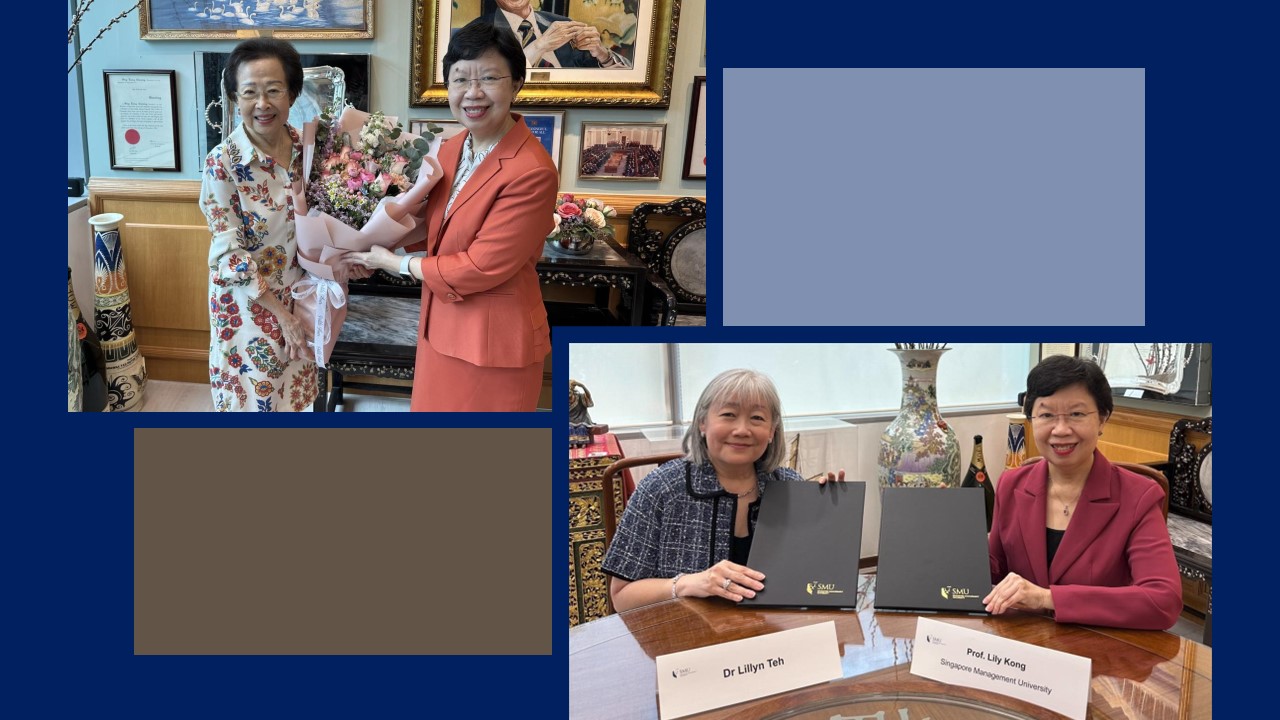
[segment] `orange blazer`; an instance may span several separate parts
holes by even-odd
[[[1164,491],[1155,481],[1112,465],[1102,454],[1095,449],[1093,466],[1051,567],[1047,565],[1046,518],[1048,462],[1041,462],[1004,471],[999,478],[989,545],[992,582],[998,583],[1011,571],[1052,592],[1057,621],[1137,629],[1168,629],[1174,625],[1183,607],[1182,585],[1162,508]]]
[[[521,115],[512,113],[516,123],[470,176],[445,219],[445,211],[466,137],[465,131],[443,143],[437,155],[444,174],[428,196],[426,240],[407,249],[429,251],[421,265],[423,291],[418,332],[437,352],[483,367],[521,368],[540,361],[550,352],[550,334],[536,269],[546,237],[551,232],[559,175],[549,155],[524,123]]]

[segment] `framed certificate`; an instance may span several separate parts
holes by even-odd
[[[565,111],[529,110],[522,113],[525,123],[536,138],[542,143],[558,169],[561,165],[561,142],[563,135]]]
[[[112,169],[180,171],[176,99],[176,72],[172,70],[104,70],[104,77],[108,135]]]

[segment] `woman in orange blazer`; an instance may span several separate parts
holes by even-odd
[[[1028,375],[1024,411],[1031,420],[1034,438],[1046,461],[1007,470],[1000,476],[988,549],[994,588],[984,600],[990,613],[999,614],[1012,609],[1048,611],[1060,622],[1140,629],[1169,629],[1178,620],[1183,604],[1181,583],[1162,507],[1165,491],[1153,480],[1112,465],[1097,449],[1098,438],[1114,407],[1109,383],[1096,363],[1065,356],[1053,356],[1039,363]]]
[[[525,55],[514,33],[477,19],[454,34],[443,61],[450,109],[466,131],[443,143],[438,154],[444,178],[431,189],[426,208],[426,240],[406,250],[427,250],[427,257],[399,256],[381,247],[347,256],[356,265],[399,273],[423,281],[412,411],[535,411],[542,382],[543,360],[550,351],[549,327],[535,267],[551,228],[559,175],[550,157],[519,116],[509,110],[525,79]]]

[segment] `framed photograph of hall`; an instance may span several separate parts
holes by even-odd
[[[524,43],[529,63],[524,87],[515,100],[515,105],[597,107],[669,107],[681,0],[541,0],[540,4],[511,0],[414,0],[411,47],[410,106],[446,105],[448,101],[442,61],[453,33],[479,17],[492,18],[495,23],[509,28]],[[574,22],[572,33],[567,38],[553,28],[554,23]]]
[[[140,37],[145,40],[240,39],[260,35],[290,40],[305,39],[361,39],[373,37],[373,0],[209,0],[142,0],[140,11]]]
[[[706,179],[706,123],[705,76],[694,77],[693,93],[686,144],[683,175],[683,179]]]
[[[111,167],[118,170],[180,171],[176,97],[176,72],[172,70],[104,70],[104,78],[107,125]]]
[[[578,177],[603,180],[640,180],[649,181],[660,180],[661,174],[666,125],[659,123],[628,123],[582,122],[582,143]]]

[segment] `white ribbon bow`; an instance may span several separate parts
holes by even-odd
[[[296,299],[304,298],[314,293],[316,297],[312,346],[317,365],[321,368],[325,368],[325,356],[324,352],[330,338],[331,329],[329,323],[329,306],[336,310],[346,304],[345,294],[340,283],[307,273],[301,280],[294,284],[291,295]]]

